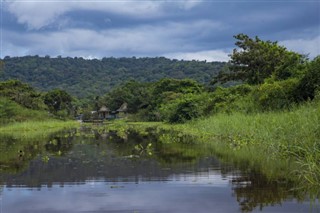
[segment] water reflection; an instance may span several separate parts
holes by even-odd
[[[160,133],[161,137],[153,134],[147,134],[141,135],[133,132],[119,136],[113,132],[87,129],[82,131],[63,132],[49,136],[45,139],[29,141],[19,141],[12,137],[7,137],[1,142],[0,173],[0,194],[2,198],[5,212],[121,212],[251,212],[263,210],[265,212],[304,212],[310,210],[310,204],[292,190],[291,184],[281,181],[269,181],[256,171],[241,171],[230,164],[222,163],[214,156],[214,150],[209,146],[204,144],[200,145],[193,143],[192,139],[183,136],[173,137]],[[178,142],[168,143],[168,138]],[[297,200],[301,201],[300,205]]]

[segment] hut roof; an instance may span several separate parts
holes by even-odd
[[[99,112],[110,112],[110,109],[105,106],[102,106],[99,110]]]
[[[126,112],[127,110],[128,103],[127,105],[127,103],[123,103],[117,111],[120,112]]]

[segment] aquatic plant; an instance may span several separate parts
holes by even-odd
[[[160,133],[160,130],[175,131],[179,134],[197,138],[197,141],[214,144],[215,148],[215,153],[228,160],[232,159],[235,163],[244,162],[252,168],[258,168],[264,172],[269,178],[284,177],[288,179],[299,179],[302,185],[315,185],[319,186],[320,181],[320,168],[319,164],[320,160],[320,101],[313,101],[303,105],[294,107],[294,109],[274,112],[264,112],[247,114],[245,113],[221,113],[205,118],[190,121],[184,124],[179,124],[173,125],[162,123],[143,122],[137,123],[117,123],[118,126],[113,125],[113,131],[120,127],[121,131],[131,128],[140,130],[153,128]],[[159,137],[168,142],[175,141],[175,137],[166,135]]]

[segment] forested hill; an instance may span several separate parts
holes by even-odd
[[[163,57],[153,58],[104,58],[100,60],[96,59],[85,59],[76,57],[74,58],[69,57],[65,58],[59,57],[55,58],[34,56],[16,57],[7,57],[3,59],[4,64],[2,73],[0,75],[0,80],[17,79],[30,84],[33,86],[45,91],[57,88],[63,89],[73,95],[80,97],[86,97],[90,95],[101,95],[123,82],[133,79],[137,81],[146,82],[156,81],[163,78],[178,78],[176,79],[190,78],[198,81],[202,83],[207,83],[225,66],[224,62],[185,61],[171,60]]]

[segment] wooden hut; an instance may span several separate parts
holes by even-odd
[[[98,113],[99,113],[99,117],[102,119],[106,119],[110,112],[109,108],[107,108],[107,107],[103,105],[99,110]]]
[[[127,112],[128,106],[128,105],[126,102],[122,104],[118,110],[116,110],[117,114],[117,116],[118,118],[125,117]]]

